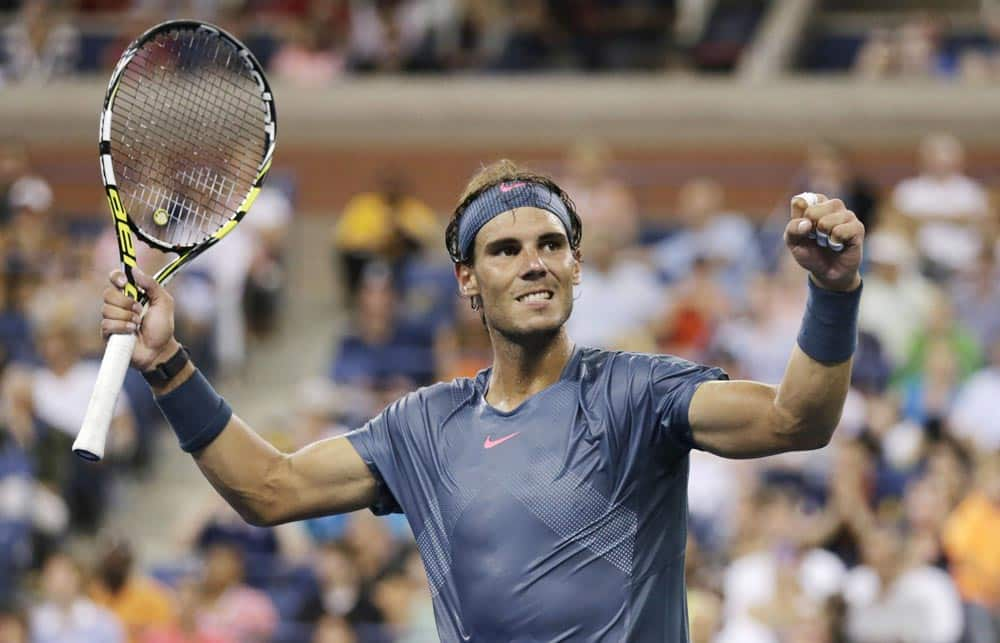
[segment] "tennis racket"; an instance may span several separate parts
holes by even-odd
[[[137,265],[133,234],[153,248],[178,255],[154,275],[161,284],[169,281],[179,269],[230,233],[252,206],[271,164],[276,138],[276,113],[272,95],[259,62],[240,41],[216,26],[196,21],[168,21],[145,32],[125,50],[112,73],[101,114],[99,149],[101,174],[117,233],[120,259],[127,281],[123,292],[144,304],[145,296],[136,286],[132,270]],[[72,448],[84,460],[101,460],[114,408],[136,343],[136,335],[111,334],[81,429]]]

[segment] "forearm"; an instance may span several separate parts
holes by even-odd
[[[827,444],[840,418],[850,382],[852,360],[836,364],[823,364],[808,356],[796,344],[774,399],[777,414],[783,418],[783,430],[793,442],[805,448],[817,448]]]
[[[236,415],[232,415],[221,431],[203,447],[190,451],[205,477],[226,501],[250,524],[268,523],[276,495],[267,482],[273,478],[271,472],[278,467],[285,456],[258,435]],[[188,431],[187,427],[179,426],[182,422],[165,402],[165,395],[176,394],[183,385],[189,384],[197,369],[189,360],[182,369],[164,385],[151,387],[167,419],[178,434],[183,446]],[[163,354],[169,355],[181,346],[174,341]]]
[[[351,511],[368,506],[375,501],[378,488],[372,473],[347,439],[333,438],[314,443],[292,454],[282,453],[262,438],[232,412],[228,406],[191,364],[187,363],[165,386],[154,388],[158,403],[177,434],[182,448],[192,454],[201,471],[217,491],[247,522],[257,525],[269,525],[316,516]]]
[[[278,521],[279,500],[283,495],[278,482],[280,477],[277,473],[282,467],[287,456],[279,451],[255,432],[234,414],[226,427],[208,446],[192,454],[195,462],[205,477],[222,497],[250,524],[259,525],[273,524]]]
[[[816,448],[827,443],[839,421],[849,387],[854,347],[856,337],[857,307],[861,284],[860,277],[856,277],[841,291],[827,290],[810,277],[810,296],[800,333],[775,397],[775,403],[779,416],[786,419],[784,430],[791,431],[794,442],[808,448]]]

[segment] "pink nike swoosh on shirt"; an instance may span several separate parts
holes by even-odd
[[[512,438],[517,436],[521,432],[516,432],[503,437],[496,440],[491,440],[490,436],[487,436],[485,440],[483,445],[485,449],[489,449],[494,447]]]

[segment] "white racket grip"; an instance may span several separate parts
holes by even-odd
[[[100,461],[104,455],[106,441],[118,396],[122,388],[125,376],[138,338],[135,334],[113,334],[109,338],[82,426],[72,448],[73,452],[82,458],[92,461]]]

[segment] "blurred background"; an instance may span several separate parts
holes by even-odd
[[[696,643],[1000,641],[1000,282],[997,205],[1000,182],[1000,3],[985,0],[0,0],[0,641],[303,642],[436,641],[426,580],[405,519],[361,512],[267,529],[248,526],[222,504],[166,429],[141,377],[131,372],[115,418],[110,457],[98,467],[74,459],[69,449],[89,397],[102,346],[98,331],[100,294],[117,257],[96,164],[98,114],[110,69],[129,40],[163,18],[192,17],[214,21],[247,41],[270,72],[279,114],[278,149],[269,182],[243,226],[173,281],[179,336],[237,411],[272,442],[287,450],[358,426],[394,398],[423,384],[476,373],[491,361],[490,345],[477,317],[457,294],[443,242],[444,223],[465,180],[482,164],[506,156],[555,176],[575,199],[584,223],[584,277],[569,330],[579,344],[677,355],[725,367],[732,376],[777,384],[797,333],[807,282],[780,243],[790,196],[805,189],[843,198],[868,227],[860,339],[850,396],[833,444],[819,451],[736,463],[695,451],[691,457],[688,580],[692,637]],[[163,262],[150,251],[139,265]]]

